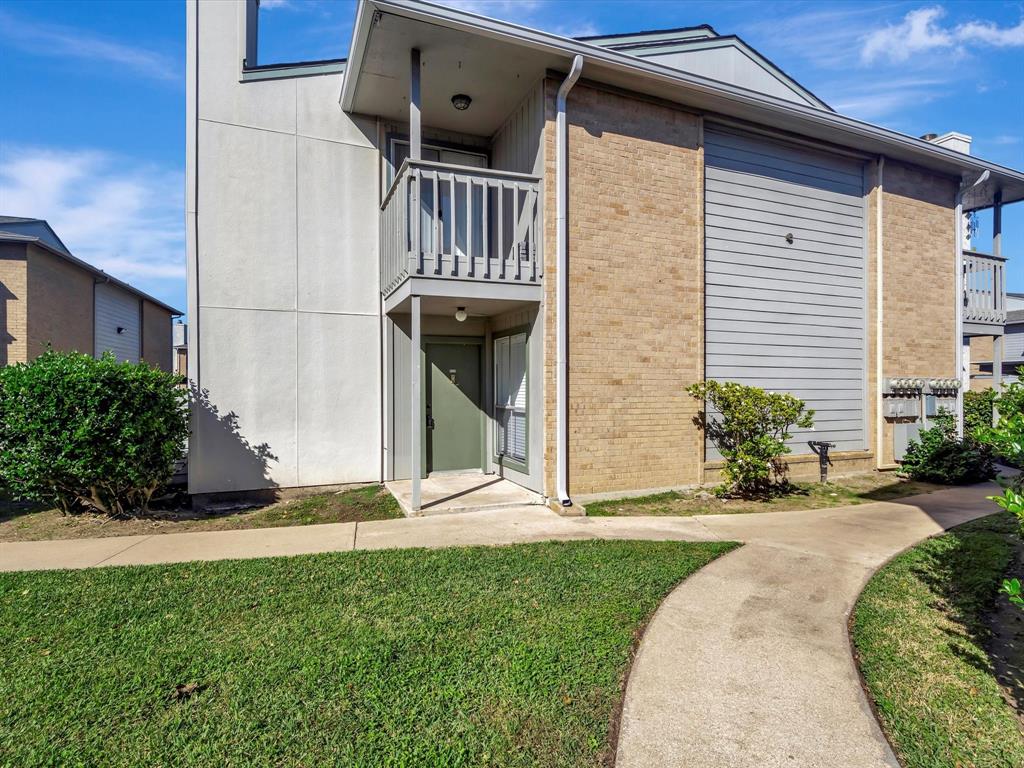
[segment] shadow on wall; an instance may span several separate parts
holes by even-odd
[[[208,478],[216,474],[218,487],[240,492],[244,491],[265,490],[270,500],[275,500],[277,483],[272,480],[270,473],[270,462],[278,462],[278,457],[271,450],[268,443],[252,444],[240,432],[238,415],[233,412],[221,413],[217,406],[210,401],[208,390],[190,384],[190,398],[193,414],[193,431],[202,435],[202,457],[190,457],[190,471],[198,471],[201,477]]]
[[[17,300],[17,296],[12,293],[3,283],[0,283],[0,366],[7,365],[10,361],[9,349],[16,338],[9,333],[8,322],[8,314],[7,305],[9,301]]]

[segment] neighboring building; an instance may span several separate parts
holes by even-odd
[[[1018,370],[1024,363],[1024,293],[1006,293],[1006,312],[1002,335],[1003,345],[1001,352],[1002,362],[1001,368],[1002,374],[1001,380],[1003,384],[1019,381]],[[994,387],[993,373],[994,337],[976,337],[971,340],[971,388],[976,391]]]
[[[958,407],[965,334],[996,328],[966,317],[960,213],[1024,199],[1024,175],[945,146],[957,135],[927,142],[840,115],[737,38],[703,27],[574,40],[412,0],[360,1],[348,61],[257,65],[257,2],[190,2],[188,6],[187,226],[189,257],[190,378],[209,394],[211,407],[195,413],[188,484],[193,493],[412,478],[414,491],[429,472],[492,471],[553,499],[660,489],[714,481],[722,466],[693,422],[700,408],[684,389],[708,377],[796,393],[816,411],[816,429],[795,435],[790,463],[797,477],[818,472],[808,439],[832,441],[834,472],[893,467],[910,432],[936,407]]]
[[[183,313],[73,256],[45,220],[0,215],[0,365],[31,361],[50,346],[58,350],[75,350],[97,356],[110,349],[122,360],[145,361],[168,371],[172,369],[171,340],[171,320]]]
[[[174,360],[173,365],[174,372],[182,376],[187,376],[187,325],[179,321],[172,326],[172,344]]]

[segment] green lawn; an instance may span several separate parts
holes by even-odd
[[[398,518],[404,516],[396,500],[382,485],[370,485],[298,499],[286,500],[251,509],[198,511],[185,507],[164,508],[158,504],[148,514],[122,519],[113,519],[104,515],[88,514],[63,515],[60,511],[41,504],[16,503],[0,499],[0,542],[85,538],[219,530],[231,530],[333,523],[356,522]]]
[[[1024,736],[1017,715],[1001,694],[985,644],[991,634],[983,618],[995,603],[998,586],[1010,563],[1017,541],[1013,535],[1015,523],[1008,515],[1000,514],[976,521],[929,540],[897,557],[872,578],[858,601],[850,627],[866,684],[876,703],[884,727],[906,768],[1016,768],[1024,765]],[[1018,663],[1024,663],[1024,648],[1018,647]]]
[[[585,506],[588,516],[670,515],[681,516],[748,513],[835,507],[890,500],[939,490],[948,487],[930,483],[914,481],[888,473],[872,472],[839,479],[829,483],[793,483],[792,492],[765,500],[725,499],[716,497],[706,490],[673,491],[640,497],[588,502]]]
[[[608,759],[610,730],[635,642],[646,621],[671,587],[735,544],[611,541],[547,543],[504,547],[343,553],[286,558],[0,575],[0,765],[224,766],[598,766]]]

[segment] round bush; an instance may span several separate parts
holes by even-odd
[[[31,500],[55,504],[66,512],[94,510],[113,515],[123,515],[146,510],[153,493],[170,479],[188,433],[188,393],[182,378],[141,363],[119,363],[109,354],[98,360],[80,353],[65,353],[49,350],[30,363],[0,368],[0,489],[17,500]]]

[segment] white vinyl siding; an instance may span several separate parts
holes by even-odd
[[[834,441],[837,450],[865,450],[865,231],[863,164],[859,160],[714,126],[705,132],[706,338],[706,378],[731,381],[794,394],[816,412],[814,431],[796,431],[790,443],[793,453],[809,453],[808,440]],[[709,446],[709,459],[719,455]]]
[[[525,463],[527,456],[527,437],[526,433],[527,415],[527,337],[524,332],[494,339],[495,443],[495,453]]]
[[[140,357],[141,329],[141,318],[140,303],[138,297],[116,286],[106,283],[98,283],[95,287],[95,354],[97,358],[107,351],[112,351],[119,361],[139,362]]]

